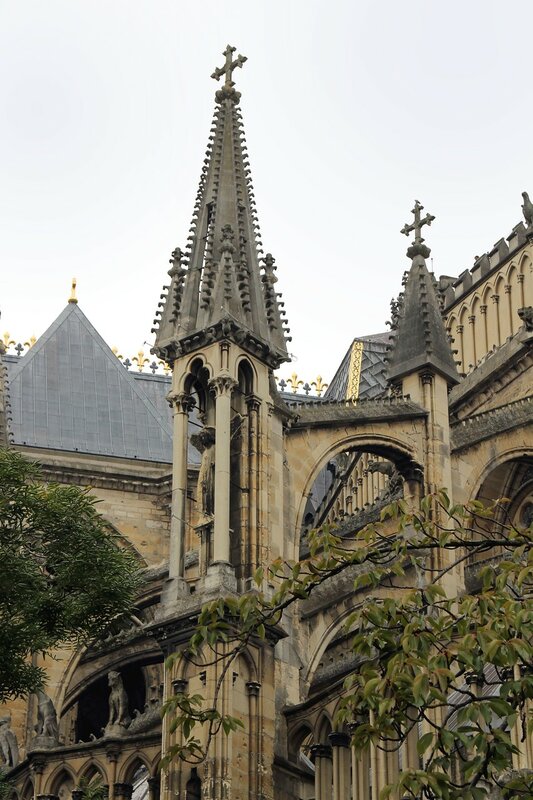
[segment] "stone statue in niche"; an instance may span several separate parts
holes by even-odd
[[[108,674],[108,682],[110,687],[109,704],[109,719],[104,732],[104,736],[117,736],[124,735],[131,720],[129,713],[129,708],[128,697],[120,673],[111,670]]]
[[[196,434],[191,435],[191,443],[202,455],[198,479],[197,500],[197,507],[200,514],[203,518],[204,523],[212,520],[214,512],[214,485],[215,481],[214,477],[215,465],[215,429],[210,426],[206,426]]]
[[[19,755],[18,746],[15,734],[11,729],[11,716],[0,717],[0,751],[5,769],[11,769],[17,766],[19,762]]]
[[[37,723],[35,727],[35,735],[30,744],[30,749],[44,749],[56,747],[59,743],[59,730],[56,711],[53,703],[50,697],[42,690],[38,690],[36,694],[38,702],[37,713]]]

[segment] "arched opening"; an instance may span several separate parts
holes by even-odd
[[[348,534],[379,518],[381,510],[393,500],[403,496],[403,478],[396,464],[387,457],[367,448],[352,447],[333,456],[318,473],[307,497],[302,530],[300,555],[304,556],[307,551],[307,539],[309,531],[320,527],[325,524],[335,525],[338,535]]]
[[[491,545],[491,533],[497,534],[500,540],[509,526],[528,527],[533,522],[533,454],[527,455],[518,458],[511,459],[500,464],[487,474],[480,487],[476,498],[485,504],[489,504],[500,498],[508,498],[509,502],[504,504],[493,519],[477,522],[478,535],[487,541],[486,547],[472,557],[466,577],[474,581],[479,566],[483,563],[504,557],[505,547]]]
[[[84,742],[89,741],[93,738],[101,738],[110,716],[109,702],[110,692],[109,681],[107,675],[98,679],[88,686],[79,696],[75,729],[75,742]],[[146,688],[144,674],[142,668],[139,664],[131,664],[120,669],[120,674],[128,703],[128,712],[130,719],[136,710],[144,709],[146,701]]]
[[[191,773],[186,785],[186,800],[201,800],[202,794],[202,782],[198,774],[197,768],[193,767],[191,770]]]
[[[75,787],[74,779],[71,773],[65,769],[62,769],[52,782],[50,789],[50,794],[55,795],[61,800],[70,800],[72,796],[72,792]]]
[[[134,763],[128,774],[126,782],[132,784],[132,800],[148,800],[149,796],[149,771],[145,764],[140,760]]]

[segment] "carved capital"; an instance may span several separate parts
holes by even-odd
[[[350,747],[351,741],[350,737],[347,733],[341,732],[333,732],[328,735],[329,741],[332,747]]]
[[[512,288],[511,285],[512,284],[506,284],[504,287],[505,293],[508,294],[510,293]]]
[[[118,782],[114,784],[114,792],[116,798],[121,798],[124,800],[131,800],[133,789],[132,783]]]
[[[519,284],[524,282],[525,275],[523,274],[518,274],[517,277],[517,281]]]
[[[186,393],[169,392],[166,397],[167,401],[171,408],[175,409],[177,413],[184,413],[188,414],[195,406],[195,401],[194,397]]]
[[[260,683],[255,681],[251,681],[246,683],[246,687],[248,695],[256,697],[259,696],[259,692],[261,687]]]
[[[258,412],[260,408],[261,403],[261,399],[255,395],[251,394],[246,397],[246,405],[249,412]]]
[[[332,749],[330,745],[322,744],[315,744],[311,746],[310,751],[311,759],[314,763],[316,759],[321,758],[325,758],[332,759]]]
[[[210,389],[215,395],[216,398],[223,396],[231,396],[233,389],[237,386],[237,382],[229,375],[222,375],[211,379],[208,384]]]
[[[464,327],[461,323],[461,325],[457,325],[456,330],[456,331],[458,334],[462,334],[464,329]]]
[[[491,297],[491,298],[496,305],[499,301],[499,299],[500,299],[498,294],[493,294]]]
[[[108,761],[112,763],[117,761],[119,754],[119,748],[115,745],[106,745],[106,756]]]
[[[469,315],[468,320],[468,321],[470,324],[474,324],[475,322],[475,315]]]
[[[185,679],[176,679],[172,681],[172,689],[175,694],[180,694],[186,692],[188,687],[188,681]]]
[[[486,314],[487,310],[487,305],[481,305],[480,308],[480,313],[484,315]]]
[[[423,385],[431,385],[433,381],[435,375],[431,372],[427,371],[420,374],[420,377]]]
[[[35,774],[40,775],[43,771],[46,763],[44,757],[40,756],[36,756],[31,753],[29,757],[30,761],[30,765],[31,771]]]

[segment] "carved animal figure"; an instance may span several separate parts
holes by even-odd
[[[37,692],[38,704],[38,714],[36,732],[38,736],[44,736],[52,738],[58,742],[59,733],[56,710],[50,697],[44,692],[40,690]]]
[[[11,720],[10,716],[0,717],[0,751],[5,765],[8,769],[12,769],[18,765],[19,759],[18,745],[15,734],[10,728]]]
[[[522,196],[524,201],[522,207],[523,214],[529,228],[533,225],[533,204],[531,201],[527,192],[522,192]]]
[[[120,673],[111,670],[108,674],[108,682],[111,689],[109,699],[109,718],[108,725],[119,725],[127,727],[131,721],[129,714],[128,699],[126,691],[124,687]]]

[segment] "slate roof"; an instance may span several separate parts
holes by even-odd
[[[17,359],[6,358],[11,416],[10,432],[13,443],[28,446],[169,463],[172,459],[172,433],[170,411],[163,400],[169,388],[169,378],[162,376],[141,376],[127,371],[76,304],[71,302],[25,356]]]
[[[348,349],[326,391],[324,396],[324,400],[343,400],[347,398],[349,393],[348,388],[350,367],[352,350],[354,342],[361,342],[363,346],[359,384],[358,398],[368,399],[377,397],[383,394],[387,385],[385,373],[386,367],[385,359],[388,348],[390,336],[388,332],[376,334],[355,338]]]

